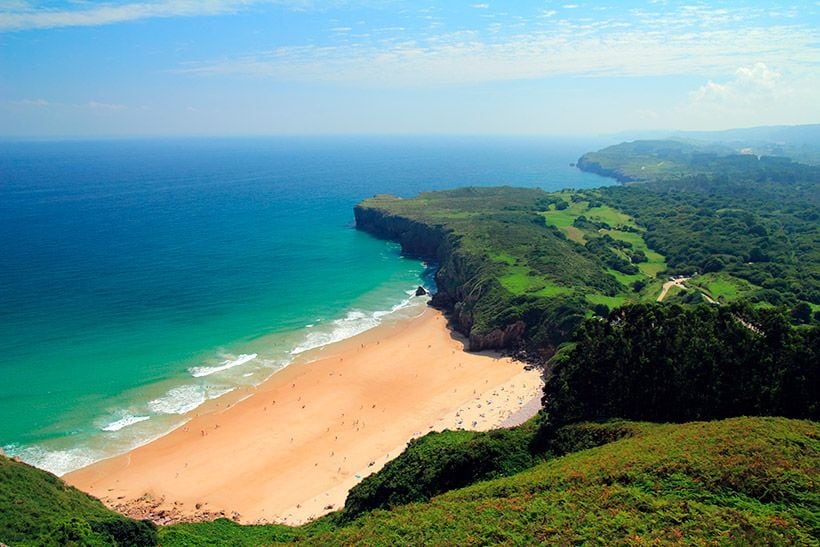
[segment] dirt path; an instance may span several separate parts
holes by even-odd
[[[657,302],[662,302],[673,285],[674,286],[678,286],[685,290],[689,289],[683,284],[691,278],[685,277],[687,278],[680,278],[668,281],[664,284],[661,292],[657,299]]]

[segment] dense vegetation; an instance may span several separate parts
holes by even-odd
[[[670,425],[635,424],[632,436],[601,447],[577,452],[542,463],[515,475],[484,482],[438,496],[427,502],[407,504],[389,511],[377,510],[346,524],[333,523],[333,515],[301,528],[255,526],[243,527],[224,521],[166,527],[159,532],[162,545],[252,545],[298,541],[319,544],[419,545],[424,544],[473,545],[502,543],[523,544],[633,544],[658,542],[696,544],[816,544],[820,531],[820,494],[816,473],[820,460],[820,428],[816,423],[774,418],[741,418],[717,422]]]
[[[677,422],[745,415],[771,415],[820,419],[819,369],[820,354],[820,328],[794,329],[782,311],[737,305],[719,307],[704,305],[685,307],[674,305],[650,304],[629,306],[613,311],[607,320],[597,318],[585,321],[575,335],[571,349],[553,360],[553,375],[546,389],[544,400],[550,422],[554,425],[590,420],[619,418],[660,422]]]
[[[599,151],[585,154],[578,161],[579,168],[612,177],[624,182],[640,181],[666,184],[679,181],[691,184],[701,176],[715,177],[719,185],[734,192],[757,194],[762,191],[780,193],[784,186],[799,185],[807,180],[817,182],[818,166],[797,163],[784,156],[760,156],[752,154],[740,154],[724,145],[695,143],[671,140],[639,140],[608,147]]]
[[[669,273],[691,275],[695,273],[723,273],[716,287],[720,292],[720,284],[743,292],[743,298],[753,302],[794,307],[803,303],[816,310],[820,304],[820,168],[793,163],[784,158],[761,158],[735,155],[726,157],[713,156],[706,162],[675,160],[683,173],[673,177],[667,176],[645,184],[603,189],[588,193],[590,199],[599,199],[633,216],[645,229],[645,241],[651,248],[665,256]],[[647,161],[646,157],[622,157],[639,145],[663,159],[665,150],[657,143],[639,143],[606,148],[597,160],[609,169],[634,175],[636,166],[629,163]],[[718,293],[729,301],[738,295]],[[709,280],[701,287],[711,293]]]
[[[412,502],[425,501],[440,493],[469,485],[482,480],[511,475],[530,467],[537,461],[530,447],[534,437],[535,423],[525,427],[481,433],[465,431],[447,431],[440,433],[432,433],[410,442],[404,452],[379,472],[367,477],[350,491],[346,500],[343,515],[348,520],[378,508],[387,508]]]
[[[409,200],[382,195],[365,201],[356,208],[358,226],[380,236],[400,240],[406,252],[438,259],[441,265],[437,278],[440,291],[436,302],[454,313],[456,326],[470,336],[473,348],[514,347],[524,342],[546,356],[570,337],[582,319],[593,313],[603,316],[619,305],[656,300],[666,275],[697,275],[687,287],[696,291],[677,301],[701,301],[700,293],[723,303],[743,299],[762,306],[789,306],[796,324],[820,321],[820,192],[820,167],[799,164],[787,159],[732,154],[730,149],[718,147],[705,148],[673,141],[640,141],[611,147],[582,157],[579,166],[625,179],[650,182],[588,191],[569,191],[548,194],[535,189],[475,188],[426,193]]]
[[[69,486],[51,474],[0,455],[0,542],[13,546],[24,545],[125,545],[136,546],[157,544],[156,528],[153,524],[128,519],[105,508],[101,502]]]
[[[404,452],[379,472],[367,477],[349,492],[343,512],[339,516],[339,522],[347,522],[375,509],[386,509],[413,502],[426,501],[439,494],[486,480],[513,475],[547,459],[598,446],[636,434],[645,424],[612,420],[604,423],[583,423],[568,425],[557,429],[546,439],[539,430],[543,418],[539,415],[519,427],[486,432],[452,431],[433,433],[411,441]]]

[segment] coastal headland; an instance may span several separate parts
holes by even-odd
[[[90,466],[62,477],[69,483],[99,498],[108,506],[131,517],[151,519],[159,523],[204,520],[225,516],[243,523],[276,522],[299,524],[342,507],[349,489],[402,452],[408,441],[434,430],[457,429],[488,430],[501,424],[541,395],[542,383],[539,370],[525,370],[524,364],[492,353],[466,353],[464,340],[447,327],[447,320],[440,312],[420,305],[418,317],[390,322],[352,338],[312,352],[257,387],[223,397],[197,410],[183,427],[126,454]]]

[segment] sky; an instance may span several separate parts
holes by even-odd
[[[70,137],[315,134],[460,134],[583,135],[654,129],[698,130],[820,122],[820,2],[623,0],[595,1],[571,0],[464,1],[400,0],[206,0],[56,1],[0,0],[0,137]]]

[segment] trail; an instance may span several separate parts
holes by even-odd
[[[691,278],[686,277],[684,278],[680,278],[668,281],[664,284],[661,292],[657,299],[657,302],[662,302],[673,285],[674,286],[678,286],[685,290],[689,289],[683,284]]]
[[[685,290],[689,290],[690,289],[683,284],[691,278],[678,278],[680,279],[671,280],[665,283],[664,283],[662,291],[658,297],[656,302],[662,302],[665,297],[672,286],[678,286]],[[735,314],[732,316],[746,328],[759,335],[764,335],[763,331],[758,327],[752,324]],[[720,303],[708,295],[703,290],[699,289],[696,289],[707,302],[711,304],[720,305]]]

